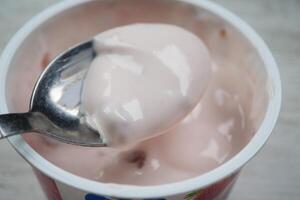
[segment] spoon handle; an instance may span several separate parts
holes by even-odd
[[[6,114],[0,115],[0,139],[19,134],[32,131],[35,129],[32,125],[35,120],[34,117],[35,119],[34,113],[28,112],[29,113],[24,113]]]

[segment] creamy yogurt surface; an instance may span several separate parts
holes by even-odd
[[[199,102],[207,87],[211,76],[211,61],[207,48],[197,36],[177,26],[164,24],[134,24],[117,28],[101,33],[95,37],[94,44],[97,55],[92,63],[84,83],[82,98],[82,109],[87,115],[88,120],[104,137],[109,146],[129,144],[138,142],[163,133],[174,126],[192,111]]]
[[[223,65],[213,64],[212,79],[201,101],[191,113],[175,127],[169,130],[164,134],[158,136],[128,147],[125,151],[118,148],[90,148],[64,144],[50,138],[36,134],[26,135],[27,142],[44,157],[59,167],[77,175],[93,180],[105,183],[113,183],[144,186],[165,184],[184,180],[198,176],[211,170],[217,167],[225,162],[240,151],[248,142],[251,136],[255,131],[251,126],[251,120],[247,111],[249,100],[253,93],[251,80],[241,76],[242,73],[239,68],[232,66],[227,66]]]

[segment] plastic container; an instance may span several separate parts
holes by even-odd
[[[35,17],[22,27],[11,40],[5,49],[1,58],[0,73],[0,109],[1,113],[12,112],[21,112],[27,110],[32,87],[42,68],[49,60],[68,47],[87,39],[101,31],[120,25],[137,22],[159,22],[175,24],[186,28],[201,36],[214,56],[223,57],[231,62],[240,64],[249,71],[249,75],[254,77],[262,92],[267,93],[269,98],[265,105],[257,98],[257,109],[264,105],[267,113],[261,117],[261,124],[251,140],[236,156],[217,168],[207,173],[191,179],[175,183],[157,186],[149,186],[145,187],[98,183],[72,174],[52,164],[42,157],[28,145],[22,136],[12,137],[8,139],[11,144],[24,158],[27,162],[31,164],[49,200],[91,200],[114,199],[188,199],[206,200],[225,199],[235,181],[240,170],[263,146],[272,132],[279,114],[281,102],[281,83],[277,67],[273,57],[262,39],[244,22],[232,13],[210,1],[200,0],[118,0],[94,0],[72,0],[61,2],[47,9]],[[227,51],[219,51],[221,44]]]

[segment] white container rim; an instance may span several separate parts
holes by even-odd
[[[238,30],[250,41],[261,57],[264,63],[271,84],[270,91],[271,95],[265,118],[254,136],[246,147],[235,156],[225,163],[217,168],[209,172],[194,178],[179,182],[169,184],[154,186],[135,186],[101,183],[83,178],[59,168],[42,157],[28,145],[21,136],[15,136],[7,139],[20,154],[24,158],[33,166],[48,176],[63,183],[84,191],[100,195],[127,198],[156,198],[170,196],[189,192],[201,188],[206,187],[236,172],[258,152],[266,142],[272,131],[278,118],[281,105],[281,82],[280,77],[276,63],[270,51],[264,42],[251,27],[229,11],[215,3],[205,0],[178,0],[180,1],[194,4],[207,10],[222,18]],[[69,8],[88,2],[93,0],[65,0],[48,8],[33,18],[27,23],[15,34],[6,47],[0,60],[0,113],[8,113],[8,108],[6,100],[6,80],[8,69],[17,50],[31,32],[48,19],[57,14]]]

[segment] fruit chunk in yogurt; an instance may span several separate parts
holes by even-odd
[[[135,143],[162,134],[185,118],[196,106],[204,94],[211,76],[211,63],[209,53],[202,40],[195,35],[177,26],[164,24],[134,24],[116,28],[102,33],[95,37],[94,42],[97,55],[92,63],[85,79],[82,97],[82,107],[88,117],[88,122],[101,133],[104,133],[104,140],[111,146]]]

